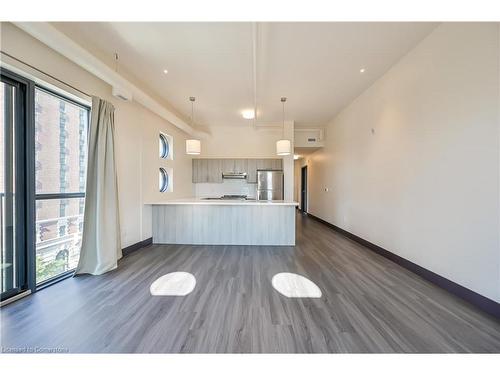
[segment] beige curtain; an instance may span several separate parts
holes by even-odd
[[[88,153],[86,192],[83,234],[81,251],[79,261],[75,274],[88,274],[99,275],[116,268],[118,260],[122,257],[120,238],[120,232],[117,181],[114,146],[114,108],[112,104],[97,97],[92,97],[92,103]]]

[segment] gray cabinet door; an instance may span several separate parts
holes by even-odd
[[[257,159],[247,159],[247,183],[257,183]]]
[[[272,162],[272,169],[275,170],[281,170],[283,169],[282,164],[282,159],[273,159]]]
[[[223,173],[231,173],[235,172],[235,159],[222,159],[222,169]]]
[[[273,159],[258,159],[257,162],[257,170],[266,170],[273,169]]]
[[[234,172],[239,173],[248,173],[247,169],[247,159],[235,159],[234,162]]]
[[[266,169],[266,159],[257,159],[257,170],[262,170]]]
[[[208,181],[208,160],[206,159],[199,159],[198,172],[198,182],[203,183],[209,182]]]
[[[220,159],[208,159],[207,164],[208,162],[207,173],[207,182],[214,183],[222,183],[222,160]]]
[[[201,181],[198,180],[199,159],[192,159],[192,181],[193,183],[197,183]]]

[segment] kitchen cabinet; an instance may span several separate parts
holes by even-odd
[[[200,159],[193,159],[192,162],[192,181],[193,183],[197,183],[200,182],[198,178],[198,174],[199,164]]]
[[[268,159],[257,159],[257,170],[268,169],[267,163],[266,160]]]
[[[197,178],[198,182],[208,182],[208,160],[206,159],[199,159],[197,174]]]
[[[257,162],[257,170],[265,170],[274,169],[274,160],[276,159],[258,159]]]
[[[257,170],[261,169],[282,170],[282,159],[200,159],[193,159],[192,169],[193,169],[192,179],[193,183],[222,183],[223,181],[222,174],[226,172],[231,173],[247,173],[247,183],[257,183]]]
[[[221,159],[193,159],[192,164],[192,183],[222,183],[222,163]]]
[[[247,171],[248,175],[247,180],[248,183],[257,183],[257,170],[269,169],[274,170],[282,170],[282,159],[247,159]]]
[[[247,159],[247,183],[257,183],[257,159]]]
[[[222,167],[224,174],[225,172],[234,173],[242,173],[247,172],[247,159],[222,159]]]
[[[223,183],[222,176],[223,171],[222,166],[222,160],[220,159],[207,159],[208,166],[207,167],[208,171],[207,172],[207,182],[212,183]]]
[[[223,173],[230,173],[234,172],[235,162],[235,160],[233,159],[222,159],[222,167]]]
[[[277,170],[282,170],[283,168],[282,163],[282,159],[272,159],[272,168],[270,169]]]
[[[247,159],[234,159],[235,163],[234,164],[234,172],[237,173],[248,173],[247,169]]]

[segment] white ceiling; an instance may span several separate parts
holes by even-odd
[[[113,66],[113,55],[116,50],[119,55],[119,70],[128,75],[188,117],[190,113],[189,96],[196,96],[195,115],[196,123],[205,126],[229,125],[233,126],[253,124],[241,118],[241,110],[254,107],[254,88],[253,37],[257,34],[257,81],[257,106],[260,120],[266,122],[281,121],[281,96],[287,96],[286,120],[295,120],[298,126],[316,126],[326,124],[346,105],[368,87],[414,46],[434,29],[436,23],[258,23],[254,35],[254,23],[105,23],[54,23],[55,26],[107,63]],[[360,74],[360,68],[365,68],[367,72]],[[162,72],[168,68],[168,75]]]

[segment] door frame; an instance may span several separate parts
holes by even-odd
[[[308,183],[307,178],[308,180],[308,175],[307,170],[308,172],[307,165],[302,167],[301,168],[301,174],[300,195],[301,201],[300,208],[301,212],[306,213],[307,213],[308,205]]]

